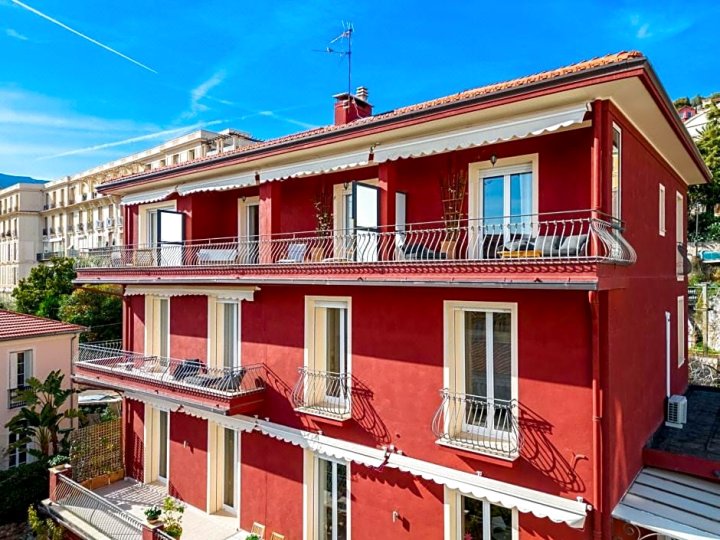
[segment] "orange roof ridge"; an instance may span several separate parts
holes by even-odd
[[[478,87],[442,97],[402,107],[386,112],[357,119],[349,123],[337,125],[331,124],[239,147],[235,150],[217,155],[201,157],[188,162],[178,163],[109,180],[99,185],[109,184],[128,179],[182,168],[190,164],[201,163],[260,149],[307,138],[317,134],[330,133],[354,126],[369,125],[379,121],[448,104],[456,103],[501,91],[549,80],[606,66],[625,62],[630,60],[645,57],[641,52],[632,50],[614,53],[582,61],[562,67],[539,72],[535,74]]]

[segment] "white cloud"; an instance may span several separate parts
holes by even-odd
[[[12,28],[8,28],[5,30],[5,34],[9,37],[17,39],[23,41],[28,41],[29,39],[28,37],[24,35]]]
[[[207,111],[210,108],[202,102],[204,99],[209,98],[208,93],[214,88],[220,85],[225,80],[226,76],[225,70],[219,70],[213,74],[210,78],[206,80],[196,87],[191,90],[190,110],[183,114],[183,118],[191,118],[196,117],[199,113]],[[221,100],[216,100],[219,101],[223,103]]]

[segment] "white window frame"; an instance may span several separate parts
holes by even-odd
[[[505,193],[510,193],[510,175],[520,173],[532,173],[532,215],[537,216],[539,212],[539,153],[529,154],[497,159],[494,165],[491,161],[472,162],[468,166],[468,219],[478,225],[469,228],[468,235],[468,258],[482,258],[482,247],[481,230],[484,223],[483,209],[484,205],[483,194],[483,182],[486,177],[503,176],[505,184]],[[511,216],[510,209],[511,198],[505,198],[503,202],[503,230],[507,231]]]
[[[612,126],[611,134],[618,133],[618,154],[617,173],[618,179],[617,202],[617,215],[614,214],[614,208],[612,208],[612,193],[613,189],[612,182],[612,173],[615,165],[611,162],[611,166],[610,170],[611,174],[610,182],[611,196],[611,216],[619,222],[622,220],[622,174],[623,152],[623,135],[622,128],[613,121]],[[610,157],[612,161],[612,154],[614,142],[614,135],[611,139]]]
[[[249,253],[245,252],[243,246],[249,246],[249,225],[248,221],[250,216],[249,207],[257,207],[258,217],[258,254],[257,252],[258,264],[260,261],[259,245],[260,237],[260,196],[244,197],[238,200],[238,239],[241,251],[240,255],[244,258],[243,262],[250,263]]]
[[[687,338],[686,336],[687,330],[687,321],[685,313],[685,296],[681,295],[677,297],[677,338],[678,342],[677,361],[677,366],[680,367],[684,365],[685,361],[685,350]]]
[[[461,514],[462,504],[461,498],[464,496],[469,498],[473,498],[483,502],[483,516],[490,515],[490,506],[493,505],[489,501],[461,493],[446,486],[444,489],[444,540],[463,540],[462,533],[462,518]],[[512,540],[518,540],[519,536],[519,522],[517,509],[511,509],[512,515]],[[485,534],[483,540],[491,540],[491,536],[489,535],[491,522],[487,522],[483,520]]]
[[[676,273],[678,281],[684,281],[685,277],[684,270],[684,264],[683,257],[679,249],[680,244],[685,245],[684,216],[684,197],[680,192],[676,192],[675,204],[676,222],[676,243],[675,247],[676,259]]]
[[[658,206],[659,214],[659,234],[662,238],[666,236],[666,192],[665,187],[661,182],[659,185],[659,208]]]
[[[238,368],[242,366],[242,298],[227,298],[207,295],[208,314],[207,349],[208,366],[220,369],[224,368],[224,304],[237,304],[237,321],[236,334],[237,338],[236,347],[236,363],[234,367]]]
[[[303,512],[304,518],[303,539],[308,540],[318,538],[320,533],[319,512],[320,508],[319,497],[321,491],[319,459],[332,463],[344,465],[346,469],[346,528],[347,534],[345,540],[351,540],[352,532],[352,512],[351,477],[352,471],[351,462],[322,455],[317,455],[306,449],[303,455],[304,462],[303,473]],[[333,500],[334,504],[334,514],[337,515],[337,501],[336,497],[337,489],[336,482],[332,485],[335,493]]]
[[[346,354],[344,359],[345,369],[344,373],[348,378],[352,378],[352,297],[316,296],[305,296],[305,335],[304,358],[304,367],[310,370],[327,372],[327,356],[322,357],[321,349],[315,341],[326,341],[325,328],[316,329],[316,310],[324,308],[344,309],[346,318],[345,347]],[[340,403],[344,402],[342,398],[335,398],[325,395],[324,399],[329,402]],[[347,399],[347,409],[352,409],[350,392]]]
[[[444,301],[444,357],[443,384],[451,393],[466,394],[466,385],[464,347],[464,328],[458,328],[456,324],[456,315],[458,311],[463,312],[509,313],[511,318],[511,399],[518,401],[518,307],[517,303],[460,301]],[[462,433],[484,434],[491,438],[495,430],[486,427],[466,426],[463,420]],[[501,459],[515,460],[518,454],[512,454],[507,457],[497,456]],[[448,426],[450,413],[446,409],[444,425]],[[488,388],[494,391],[492,378],[488,379]],[[460,332],[463,332],[463,338],[458,345],[457,341],[460,337]],[[475,452],[484,453],[482,449],[474,449]],[[452,444],[444,441],[438,441],[439,444]],[[493,396],[483,396],[489,399]]]
[[[165,201],[154,203],[140,205],[138,211],[138,228],[137,245],[152,245],[151,240],[149,237],[151,216],[157,213],[157,211],[162,210],[177,211],[177,205],[175,200],[170,201]]]
[[[144,432],[143,436],[144,448],[143,483],[150,483],[157,482],[167,487],[169,483],[171,468],[171,412],[169,408],[153,406],[145,402],[144,427]],[[167,478],[162,478],[159,473],[160,455],[160,421],[161,417],[160,412],[167,413],[167,427],[166,466]]]
[[[35,350],[34,346],[27,349],[11,351],[9,354],[9,370],[8,389],[15,389],[20,387],[17,382],[18,354],[24,354],[24,385],[26,385],[29,378],[33,377]],[[27,357],[29,352],[29,362]]]
[[[239,436],[236,430],[226,427],[220,426],[223,440],[223,453],[222,458],[223,468],[223,474],[221,484],[222,499],[221,500],[223,510],[233,515],[239,515],[239,468]],[[225,502],[224,482],[225,478],[225,455],[224,438],[227,431],[232,432],[234,444],[233,453],[233,506],[228,506]]]
[[[170,297],[165,296],[145,295],[145,334],[144,347],[146,356],[161,356],[162,346],[161,342],[162,338],[161,311],[161,303],[167,301],[167,334],[165,346],[167,351],[167,358],[171,357],[172,304]]]
[[[17,448],[8,452],[7,458],[8,468],[13,468],[31,462],[31,457],[28,452],[28,445],[26,444],[21,448]],[[8,433],[8,448],[15,442],[16,436],[14,433]],[[12,461],[14,457],[14,464]]]

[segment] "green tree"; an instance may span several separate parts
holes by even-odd
[[[680,108],[685,106],[690,105],[690,101],[688,97],[683,97],[676,99],[673,103],[675,107],[679,109]]]
[[[19,395],[26,404],[19,411],[5,426],[10,432],[16,436],[16,442],[8,447],[8,451],[32,445],[26,451],[38,459],[44,459],[61,452],[67,456],[68,446],[67,434],[73,429],[69,425],[69,420],[80,416],[79,410],[72,408],[64,407],[69,398],[78,391],[68,388],[63,388],[64,375],[59,369],[51,372],[43,382],[33,377],[27,381],[28,388]]]
[[[118,287],[110,285],[102,285],[89,289],[76,289],[71,295],[64,298],[59,310],[59,317],[62,321],[88,327],[88,331],[82,335],[82,341],[99,341],[120,339],[122,327],[122,293]]]
[[[715,215],[715,205],[720,203],[720,109],[713,103],[708,111],[708,123],[696,142],[701,154],[713,177],[713,181],[707,184],[691,186],[689,192],[689,207],[691,211],[689,222],[689,231],[692,241],[720,240],[720,221]]]
[[[73,259],[68,258],[53,258],[49,264],[38,265],[32,269],[28,277],[20,280],[12,295],[15,300],[17,311],[24,313],[46,317],[59,321],[59,310],[63,300],[73,292],[73,281],[76,276]]]

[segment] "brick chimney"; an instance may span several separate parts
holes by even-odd
[[[349,123],[357,119],[367,117],[372,115],[372,106],[368,101],[368,91],[366,87],[361,86],[357,88],[356,94],[341,93],[333,96],[335,98],[334,115],[334,121],[335,125],[340,125]]]

